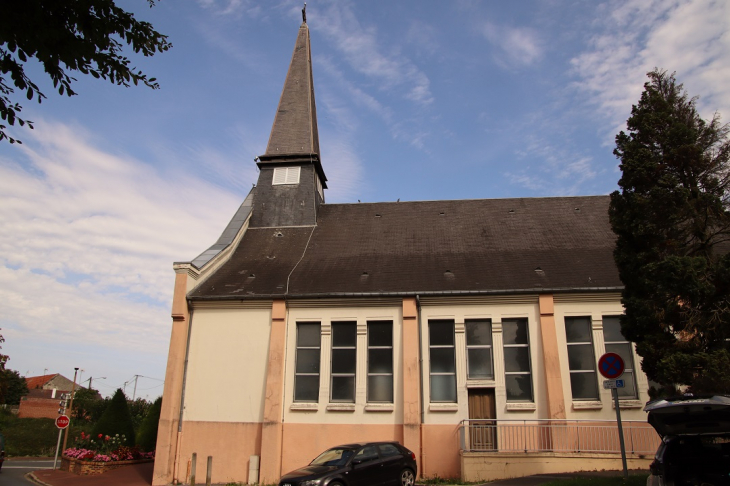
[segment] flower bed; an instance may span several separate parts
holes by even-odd
[[[112,437],[101,434],[93,438],[82,433],[80,439],[76,439],[77,446],[63,451],[62,457],[61,470],[81,475],[90,475],[101,474],[107,471],[134,464],[154,461],[154,452],[141,452],[138,448],[125,446],[126,437],[117,435]]]

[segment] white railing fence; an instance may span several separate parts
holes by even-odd
[[[620,453],[620,444],[617,423],[613,421],[579,420],[462,420],[460,424],[460,446],[463,451],[472,452],[518,452],[605,453]],[[660,438],[654,429],[648,423],[640,421],[622,421],[626,453],[640,455],[654,454],[660,442]]]

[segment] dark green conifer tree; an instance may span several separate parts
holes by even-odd
[[[95,425],[92,432],[92,436],[105,435],[114,436],[117,434],[126,436],[126,446],[135,446],[135,434],[133,424],[125,395],[121,389],[117,389],[115,393],[98,421]]]
[[[612,227],[618,238],[614,255],[624,288],[622,300],[626,310],[622,320],[622,330],[627,339],[636,343],[643,369],[649,378],[664,385],[688,385],[694,393],[730,393],[730,164],[729,126],[721,124],[719,113],[707,122],[696,111],[696,98],[688,98],[683,86],[665,71],[655,70],[650,73],[639,103],[633,106],[631,116],[627,122],[628,133],[619,132],[614,153],[621,161],[620,191],[612,193],[609,215]]]
[[[162,397],[159,397],[151,406],[148,410],[146,415],[142,421],[138,432],[137,443],[141,450],[148,452],[155,450],[161,409]]]

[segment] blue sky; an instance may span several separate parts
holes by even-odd
[[[170,38],[174,49],[150,58],[132,57],[132,64],[158,79],[162,89],[123,88],[79,75],[74,98],[58,96],[33,61],[27,68],[48,98],[40,105],[24,100],[24,117],[36,122],[35,130],[12,130],[25,142],[21,147],[0,143],[0,319],[8,367],[28,376],[59,372],[70,378],[76,366],[106,395],[138,374],[137,395],[153,399],[161,393],[168,347],[174,261],[189,261],[213,243],[257,179],[254,157],[264,152],[301,19],[302,2],[229,0],[161,1],[151,10],[143,0],[118,2]],[[618,0],[595,2],[562,0],[486,1],[309,1],[307,5],[323,166],[328,178],[327,203],[608,194],[621,176],[613,152],[613,140],[640,96],[646,73],[655,67],[675,71],[707,119],[716,112],[730,116],[730,4],[721,0]]]

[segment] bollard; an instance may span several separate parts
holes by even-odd
[[[212,466],[212,456],[208,456],[207,463],[207,465],[206,486],[211,486]]]
[[[196,468],[196,464],[197,454],[193,452],[192,457],[191,473],[190,478],[190,486],[195,486]]]
[[[260,459],[258,455],[251,455],[249,461],[249,469],[248,484],[258,484],[259,480],[259,467]]]

